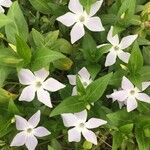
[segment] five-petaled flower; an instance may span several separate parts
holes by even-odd
[[[92,80],[90,76],[90,74],[86,68],[84,66],[78,73],[80,80],[84,87],[85,89],[92,81]],[[69,80],[69,83],[72,85],[74,85],[73,92],[72,90],[72,95],[77,95],[76,80],[76,75],[69,75],[67,76]]]
[[[104,31],[104,28],[99,17],[95,16],[94,16],[100,8],[102,4],[103,0],[100,0],[95,3],[92,5],[89,13],[82,8],[84,7],[80,4],[79,0],[70,0],[69,5],[69,10],[72,12],[68,12],[62,16],[58,17],[57,20],[64,24],[64,25],[69,27],[73,25],[74,25],[72,29],[70,35],[71,33],[71,43],[75,43],[77,41],[85,35],[85,31],[84,26],[85,26],[90,30],[96,32]]]
[[[36,147],[38,143],[36,136],[37,137],[41,137],[39,138],[46,136],[48,136],[50,133],[46,128],[41,126],[37,127],[38,123],[39,125],[40,120],[40,116],[41,112],[39,111],[37,111],[28,121],[20,116],[15,115],[16,121],[16,126],[17,130],[22,131],[16,135],[10,145],[11,146],[21,146],[26,145],[27,149],[30,150],[34,150]]]
[[[130,57],[130,53],[122,51],[127,48],[135,41],[138,36],[137,34],[135,35],[130,35],[123,38],[122,39],[120,43],[119,42],[119,37],[116,33],[116,35],[113,35],[113,27],[111,27],[109,33],[108,31],[107,40],[111,43],[112,47],[109,50],[109,52],[106,58],[105,65],[106,67],[115,64],[117,57],[118,56],[120,60],[121,60],[126,63],[128,63]],[[106,45],[107,44],[103,44],[98,46],[96,47],[99,48]]]
[[[107,123],[107,121],[101,119],[95,118],[93,118],[89,119],[86,123],[87,117],[87,112],[85,109],[84,111],[77,113],[73,113],[75,114],[70,113],[62,114],[62,116],[63,122],[66,127],[74,127],[68,130],[68,141],[71,142],[79,142],[81,139],[81,132],[82,134],[85,138],[88,141],[96,145],[97,143],[97,138],[95,134],[95,133],[88,129],[91,129],[96,128]]]
[[[142,90],[141,90],[133,85],[130,81],[129,79],[128,79],[124,76],[122,80],[121,89],[117,90],[119,91],[113,91],[115,92],[110,95],[106,97],[111,98],[114,100],[116,100],[125,104],[126,106],[127,104],[127,111],[129,112],[137,108],[138,105],[137,100],[148,103],[150,103],[150,96],[145,93],[142,92],[150,85],[146,83],[148,82],[143,82],[142,85]]]
[[[11,0],[0,0],[0,13],[4,13],[5,12],[3,8],[4,7],[8,7],[9,8],[12,4]]]
[[[38,100],[44,104],[49,107],[52,107],[51,99],[50,98],[50,93],[49,95],[48,91],[53,92],[57,91],[65,87],[66,86],[53,78],[48,78],[46,81],[46,79],[49,75],[49,71],[47,71],[44,68],[34,72],[34,75],[30,70],[26,69],[21,69],[18,74],[19,80],[21,84],[26,85],[28,86],[24,88],[19,98],[20,101],[25,101],[29,102],[33,100],[35,98],[35,94],[37,91],[37,96]]]

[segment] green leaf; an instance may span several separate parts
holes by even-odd
[[[143,51],[143,57],[145,64],[146,65],[150,65],[150,46],[148,47],[144,47],[142,53]]]
[[[140,71],[139,74],[141,75],[142,81],[146,81],[150,80],[150,66],[143,66]]]
[[[44,48],[40,48],[36,50],[33,56],[33,59],[32,64],[31,64],[33,69],[36,70],[40,69],[41,68],[49,65],[50,63],[63,58],[66,58],[66,56],[59,52],[50,50],[50,49],[43,47]]]
[[[13,22],[5,26],[5,30],[7,38],[10,42],[14,44],[16,43],[16,38],[15,40],[16,35],[18,35],[23,39],[26,41],[27,41],[28,35],[28,26],[26,21],[21,10],[17,1],[13,3],[8,12],[8,15],[7,15],[12,21]]]
[[[86,89],[86,100],[88,103],[92,103],[97,101],[97,100],[101,98],[101,97],[105,91],[110,80],[112,76],[112,73],[110,73],[106,75],[102,77],[101,77],[90,84]]]
[[[25,41],[18,36],[16,36],[16,44],[17,52],[22,59],[23,59],[25,64],[29,64],[31,60],[31,50]]]
[[[84,97],[76,96],[72,96],[70,97],[69,97],[64,100],[52,111],[50,115],[51,117],[54,116],[64,113],[70,113],[79,112],[86,108],[86,104],[87,105],[85,101],[84,102]]]
[[[12,22],[12,20],[4,14],[2,13],[0,13],[0,28]]]
[[[136,41],[133,47],[131,55],[129,61],[128,66],[129,70],[133,76],[134,75],[137,74],[141,69],[143,65],[143,57],[138,45]]]

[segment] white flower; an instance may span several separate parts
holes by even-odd
[[[16,135],[10,145],[11,146],[21,146],[26,145],[27,149],[30,150],[34,150],[36,147],[38,143],[36,136],[37,137],[41,137],[39,138],[46,136],[50,134],[50,133],[46,128],[41,126],[37,127],[38,123],[39,125],[40,119],[40,113],[41,115],[40,111],[37,111],[28,121],[20,116],[15,115],[16,121],[16,126],[17,130],[22,131]]]
[[[84,87],[85,89],[92,81],[92,80],[90,76],[90,74],[86,68],[84,66],[78,73],[80,80]],[[77,95],[76,80],[76,75],[69,75],[67,76],[69,80],[69,83],[72,85],[74,85],[73,92],[72,90],[72,95]]]
[[[97,12],[100,8],[102,4],[103,0],[100,0],[95,3],[91,6],[90,12],[88,14],[84,9],[83,11],[83,7],[80,3],[79,0],[70,0],[69,5],[68,7],[71,12],[68,12],[62,16],[61,16],[56,19],[65,25],[65,26],[69,27],[73,25],[74,25],[71,31],[71,43],[74,43],[84,36],[85,34],[84,26],[86,26],[89,30],[97,32],[99,31],[103,31],[105,30],[103,26],[102,27],[101,19],[98,17],[97,16],[93,17]]]
[[[112,47],[109,50],[109,52],[106,58],[105,65],[106,67],[115,64],[117,57],[118,56],[120,60],[121,60],[126,63],[128,63],[130,57],[130,53],[122,51],[127,48],[135,41],[138,36],[137,34],[135,35],[130,35],[123,38],[122,39],[120,43],[119,42],[119,38],[117,34],[115,35],[113,35],[113,28],[112,26],[109,32],[108,31],[107,40],[111,43]],[[105,44],[97,46],[97,48],[99,48],[106,45],[107,44]]]
[[[148,103],[150,103],[150,96],[149,96],[146,94],[142,92],[149,86],[145,84],[148,82],[142,83],[142,90],[141,90],[136,87],[124,76],[122,80],[121,89],[118,91],[116,91],[110,95],[109,96],[108,98],[113,98],[111,99],[116,100],[122,102],[126,105],[127,105],[127,111],[129,112],[137,108],[138,105],[137,100],[142,101]]]
[[[25,101],[29,102],[33,100],[35,97],[36,92],[37,94],[37,99],[44,104],[49,107],[52,107],[50,96],[50,93],[49,95],[48,91],[53,92],[57,91],[65,87],[65,85],[64,85],[53,78],[49,78],[46,80],[49,74],[49,71],[48,71],[43,68],[33,73],[30,70],[26,69],[21,69],[18,74],[19,80],[21,84],[26,85],[27,85],[23,90],[19,98],[20,101]]]
[[[4,11],[3,7],[8,7],[9,8],[10,7],[12,3],[11,0],[0,0],[0,13],[4,13]]]
[[[75,114],[70,113],[62,114],[62,116],[63,122],[66,127],[74,127],[68,130],[68,141],[71,142],[79,142],[81,139],[81,132],[82,134],[86,140],[96,145],[97,143],[97,139],[95,133],[88,129],[91,129],[96,128],[107,123],[107,121],[101,119],[93,118],[89,119],[86,123],[87,117],[87,112],[85,109],[84,111],[77,113],[73,113]]]

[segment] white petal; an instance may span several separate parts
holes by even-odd
[[[105,67],[110,66],[114,64],[115,64],[117,56],[117,55],[114,51],[110,51],[107,56],[106,59],[105,63]]]
[[[87,119],[87,112],[88,111],[84,110],[78,113],[74,113],[74,114],[77,118],[78,119],[83,123],[85,123]]]
[[[34,128],[38,125],[40,121],[40,117],[41,113],[39,109],[28,121],[29,124]]]
[[[89,119],[86,123],[86,127],[89,129],[96,128],[107,123],[107,121],[100,119],[94,118]]]
[[[110,96],[113,100],[124,101],[125,101],[128,96],[128,95],[127,91],[123,90],[119,90],[121,91],[116,91],[109,96],[110,99]]]
[[[49,71],[44,68],[43,68],[39,70],[34,72],[34,73],[36,77],[37,78],[38,78],[42,81],[43,81],[48,77],[49,73]]]
[[[150,96],[146,95],[148,94],[142,93],[137,93],[139,94],[135,97],[139,100],[147,103],[150,103]]]
[[[136,100],[135,97],[129,97],[127,100],[127,111],[129,112],[137,108],[137,104],[138,105]]]
[[[76,23],[73,27],[70,34],[71,36],[71,42],[72,44],[79,40],[81,38],[85,35],[85,32],[83,24],[79,23]]]
[[[34,131],[34,135],[37,137],[43,137],[48,135],[51,134],[45,127],[40,127],[42,126],[35,128]]]
[[[15,116],[16,122],[16,126],[17,130],[26,130],[29,126],[28,122],[27,121],[27,120],[20,116],[16,115]]]
[[[103,0],[98,0],[100,1],[95,2],[91,7],[89,15],[91,16],[95,15],[100,8],[103,2]]]
[[[5,12],[3,8],[0,6],[0,13],[4,13]]]
[[[33,83],[35,81],[35,77],[33,73],[28,69],[21,69],[18,74],[19,80],[20,83],[24,85],[28,85]]]
[[[115,35],[113,35],[113,27],[112,25],[109,31],[107,36],[107,40],[113,45],[115,46],[119,45],[119,38],[117,34]]]
[[[142,91],[146,90],[150,85],[150,82],[142,82]]]
[[[26,139],[26,135],[24,131],[19,133],[13,138],[13,139],[10,145],[11,147],[14,146],[23,146],[25,143]]]
[[[54,78],[50,78],[46,80],[43,84],[43,88],[49,91],[54,92],[59,90],[65,88],[65,85],[61,83],[55,79]]]
[[[67,75],[68,79],[69,79],[69,83],[72,85],[76,85],[76,75]]]
[[[118,54],[119,59],[126,63],[128,63],[130,57],[130,53],[122,51],[121,50]]]
[[[76,142],[79,142],[81,139],[81,132],[80,132],[75,128],[71,128],[73,129],[68,130],[68,141],[70,142],[74,142],[72,141]]]
[[[124,76],[123,75],[121,86],[122,89],[127,90],[131,90],[135,87],[134,86],[130,81],[129,79]]]
[[[98,17],[93,17],[89,18],[85,24],[86,27],[91,31],[99,32],[100,31],[104,31],[105,30],[103,26],[100,18]]]
[[[26,143],[25,144],[28,150],[35,150],[36,146],[37,146],[38,142],[35,136],[31,135],[32,136],[28,136],[26,140]]]
[[[37,92],[37,96],[39,101],[49,107],[52,108],[52,102],[51,104],[50,94],[46,91],[42,89],[39,89]]]
[[[19,101],[25,101],[30,102],[34,99],[36,90],[34,86],[30,85],[31,86],[28,86],[23,89],[21,94],[19,98]]]
[[[57,18],[57,20],[63,24],[68,27],[72,26],[76,21],[76,15],[70,12],[67,13]]]
[[[122,49],[126,49],[127,48],[137,39],[138,35],[130,35],[128,36],[127,36],[122,39],[120,44],[119,45],[120,48]]]
[[[98,45],[97,48],[101,48],[101,47],[109,45],[110,44],[100,44],[102,45]]]
[[[82,133],[86,140],[96,145],[97,145],[97,138],[94,132],[91,131],[87,129],[86,129],[82,131]]]
[[[72,127],[77,125],[78,121],[78,120],[74,114],[70,113],[65,113],[61,115],[63,120],[64,126],[67,127]]]
[[[71,11],[75,13],[76,14],[83,13],[83,7],[80,2],[79,0],[70,0],[68,7],[70,10]]]
[[[1,0],[0,2],[0,6],[1,5],[5,7],[10,7],[12,4],[11,0]]]
[[[73,87],[72,94],[72,96],[78,95],[77,87],[75,87],[77,86]]]
[[[80,77],[85,79],[88,80],[90,79],[90,73],[88,71],[84,66],[78,73],[80,76]]]

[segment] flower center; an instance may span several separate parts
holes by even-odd
[[[119,47],[117,46],[115,46],[114,49],[115,51],[119,51]]]
[[[83,23],[85,20],[85,18],[82,14],[79,18],[79,21]]]
[[[135,90],[131,90],[130,93],[132,95],[136,94],[135,93]]]
[[[86,87],[88,86],[87,82],[83,82],[83,86]]]
[[[36,88],[40,88],[42,85],[43,84],[39,81],[37,81],[36,84]]]
[[[34,130],[32,128],[28,128],[27,130],[27,134],[28,132],[29,134]]]
[[[80,128],[84,128],[85,126],[85,124],[84,123],[80,123],[79,126]]]

